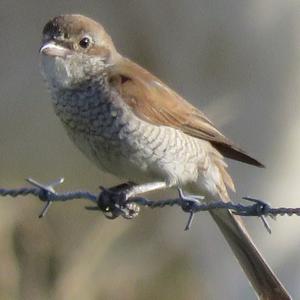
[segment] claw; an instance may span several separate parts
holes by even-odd
[[[120,216],[127,219],[132,219],[138,216],[140,209],[137,204],[132,202],[128,202],[129,198],[130,190],[132,186],[132,183],[127,183],[108,189],[104,187],[100,186],[101,192],[98,197],[98,202],[97,200],[98,207],[104,214],[106,218],[110,219],[114,219]]]

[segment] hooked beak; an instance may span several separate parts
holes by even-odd
[[[47,42],[46,44],[42,45],[39,51],[40,53],[48,56],[59,57],[65,57],[70,54],[71,54],[71,50],[64,47],[56,44],[53,42]]]

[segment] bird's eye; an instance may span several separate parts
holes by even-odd
[[[81,39],[79,43],[79,46],[84,49],[88,48],[91,43],[91,39],[89,37],[85,37]]]

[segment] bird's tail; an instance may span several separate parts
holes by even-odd
[[[287,291],[264,259],[256,247],[246,230],[239,217],[235,216],[228,210],[216,210],[211,211],[211,215],[221,231],[235,255],[238,261],[246,274],[248,279],[258,295],[259,299],[268,300],[280,300],[291,299]]]
[[[249,281],[255,290],[259,298],[265,300],[285,300],[292,299],[284,287],[265,260],[255,245],[248,233],[244,225],[240,216],[234,215],[228,210],[214,210],[210,212],[214,220],[218,226],[235,255],[239,263],[247,276]],[[217,165],[222,179],[218,187],[218,193],[223,201],[228,202],[229,198],[227,191],[226,186],[234,190],[234,186],[231,178],[226,169],[226,164],[220,160]]]

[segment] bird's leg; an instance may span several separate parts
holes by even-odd
[[[99,208],[103,211],[105,216],[110,219],[113,219],[121,215],[125,218],[130,219],[135,218],[138,214],[140,209],[137,204],[132,202],[128,204],[127,200],[141,194],[169,187],[166,182],[156,182],[137,185],[132,182],[127,182],[113,187],[108,189],[101,186],[101,192],[99,195],[97,203]]]
[[[163,189],[169,187],[169,185],[165,182],[150,182],[152,183],[147,183],[139,185],[135,185],[131,187],[128,191],[127,196],[129,198],[135,197],[137,195],[143,194],[148,192],[155,191],[161,189]]]

